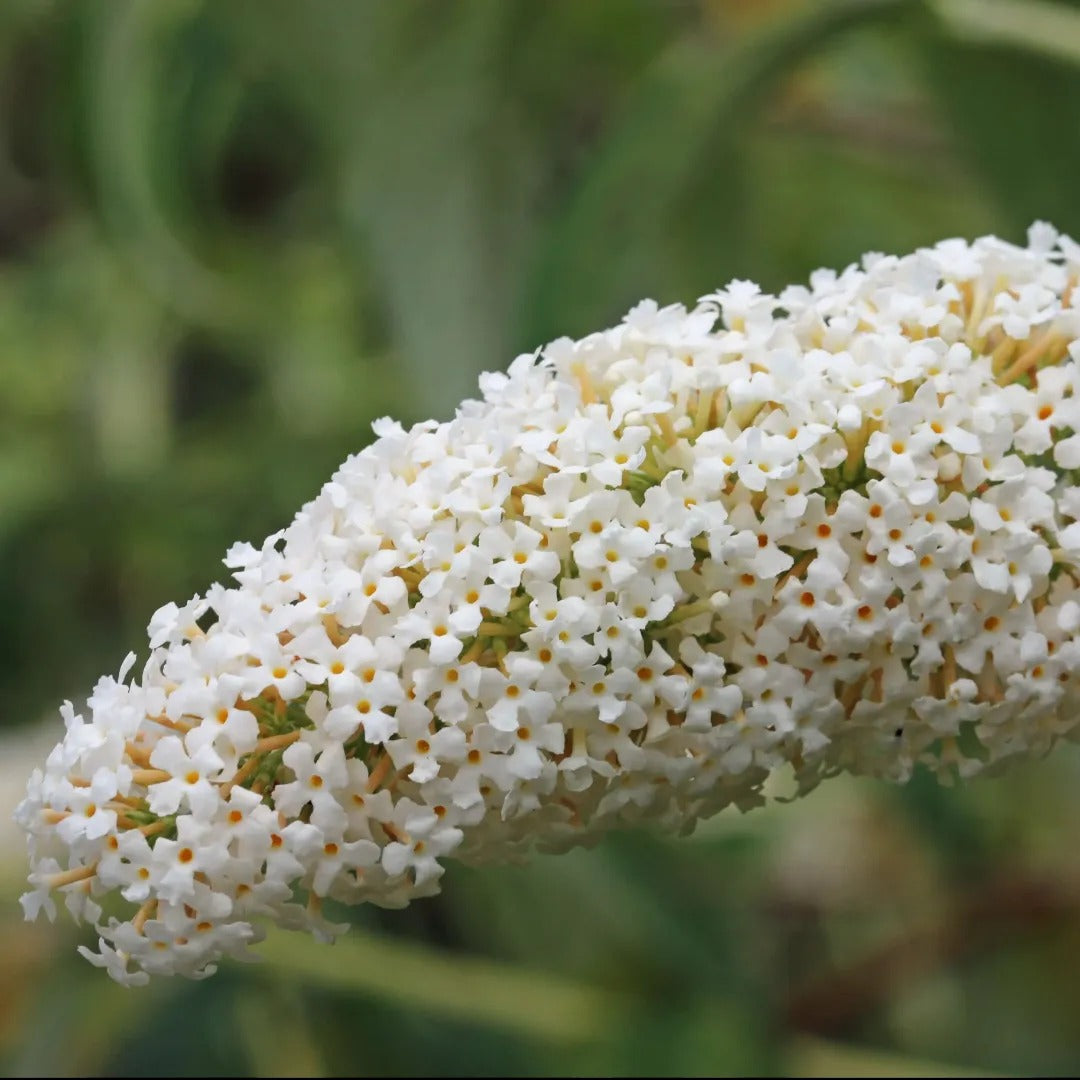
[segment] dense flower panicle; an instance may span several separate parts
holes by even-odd
[[[610,827],[646,819],[680,831],[727,806],[754,807],[775,770],[791,768],[801,792],[841,769],[903,781],[917,765],[965,777],[1013,755],[1044,752],[1080,720],[1080,308],[1074,306],[1080,246],[1039,223],[1022,249],[993,238],[947,241],[903,258],[875,255],[772,296],[738,280],[690,310],[640,303],[619,327],[574,342],[564,338],[481,380],[482,400],[465,402],[450,423],[375,424],[376,442],[348,460],[284,532],[227,553],[236,584],[157,611],[149,627],[151,653],[139,680],[102,678],[82,713],[65,703],[66,736],[33,778],[16,817],[30,835],[33,889],[22,898],[27,917],[54,913],[56,896],[101,935],[90,960],[129,984],[159,973],[206,976],[223,955],[244,956],[262,918],[332,936],[321,899],[399,906],[437,891],[446,856],[477,862],[588,843]],[[104,914],[98,900],[113,892],[131,906],[126,919]]]

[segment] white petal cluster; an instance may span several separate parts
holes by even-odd
[[[477,862],[589,843],[608,828],[646,819],[681,831],[730,804],[752,808],[773,771],[791,768],[802,791],[841,769],[904,781],[917,765],[963,777],[1015,754],[1040,754],[1080,722],[1080,311],[1073,303],[1080,247],[1041,223],[1023,248],[992,238],[947,241],[903,258],[875,255],[772,297],[739,280],[688,310],[643,302],[616,328],[519,358],[446,423],[376,424],[376,442],[348,460],[284,532],[227,553],[235,584],[160,610],[149,625],[151,654],[139,680],[103,678],[80,714],[65,704],[66,736],[31,782],[16,817],[30,835],[33,889],[22,898],[28,917],[55,912],[55,897],[98,927],[100,951],[85,955],[120,981],[141,982],[153,973],[205,976],[222,955],[243,955],[262,918],[331,936],[321,899],[397,906],[437,891],[446,856]],[[104,912],[98,900],[118,893],[128,917]]]

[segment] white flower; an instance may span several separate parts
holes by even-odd
[[[86,946],[78,946],[78,952],[91,963],[106,970],[110,976],[119,984],[132,987],[146,985],[149,981],[149,975],[145,969],[132,971],[128,969],[132,959],[131,955],[121,950],[112,948],[102,936],[99,940],[99,951],[95,953]]]
[[[395,767],[415,783],[422,784],[438,775],[442,766],[460,761],[466,754],[466,735],[460,727],[446,726],[431,732],[432,714],[425,708],[414,703],[410,710],[401,712],[401,737],[387,743],[387,752]]]
[[[412,875],[417,886],[422,886],[427,882],[440,876],[444,869],[437,859],[455,850],[464,836],[461,830],[450,825],[443,825],[439,816],[426,807],[420,806],[407,799],[401,799],[395,809],[392,829],[399,838],[386,845],[382,852],[382,864],[388,874],[395,876],[407,873]]]
[[[310,739],[305,739],[302,734],[301,740],[288,747],[282,755],[282,764],[292,770],[295,780],[277,785],[273,793],[274,808],[288,817],[297,817],[305,807],[311,807],[307,819],[320,828],[332,830],[344,826],[346,814],[339,801],[338,794],[348,785],[349,777],[343,745],[335,741],[321,749]]]
[[[160,816],[176,813],[184,801],[197,818],[204,820],[212,816],[217,808],[220,797],[218,787],[213,781],[219,780],[224,767],[223,761],[209,745],[203,745],[190,755],[179,737],[167,735],[159,739],[149,757],[149,765],[169,775],[148,788],[147,805],[151,812]]]
[[[177,839],[159,838],[154,847],[151,874],[155,893],[160,899],[173,904],[187,903],[194,898],[196,890],[195,874],[211,877],[225,866],[230,857],[225,833],[213,826],[187,815],[177,818]]]
[[[227,553],[235,583],[154,613],[142,678],[128,683],[134,657],[96,685],[81,713],[64,703],[64,739],[32,777],[15,819],[30,836],[31,887],[21,900],[27,917],[55,916],[57,892],[72,915],[98,925],[99,950],[83,954],[119,981],[138,985],[151,973],[204,977],[258,939],[255,917],[331,939],[339,930],[319,913],[320,898],[397,907],[437,891],[448,856],[481,863],[593,842],[604,830],[646,819],[681,832],[726,806],[755,807],[773,770],[791,768],[800,793],[840,770],[905,781],[917,766],[965,778],[1010,755],[1042,753],[1080,725],[1080,322],[1070,300],[1080,282],[1080,246],[1040,223],[1024,248],[993,239],[951,240],[906,257],[875,255],[772,296],[738,280],[692,309],[642,302],[619,327],[519,357],[445,423],[375,423],[376,441],[347,461],[285,531]],[[133,910],[102,923],[100,900],[112,890]]]

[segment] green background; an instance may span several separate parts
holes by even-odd
[[[821,266],[843,267],[867,250],[902,252],[945,237],[993,232],[1018,242],[1036,217],[1080,235],[1080,6],[1046,0],[861,0],[816,4],[787,0],[403,0],[87,0],[5,0],[0,11],[0,781],[7,806],[60,732],[56,708],[144,644],[149,615],[221,578],[224,549],[282,527],[348,454],[367,442],[373,417],[447,417],[485,371],[560,334],[580,335],[611,323],[643,296],[688,302],[738,276],[775,290]],[[274,935],[259,967],[228,964],[212,980],[123,991],[73,954],[86,931],[21,923],[22,843],[11,825],[0,828],[0,1066],[7,1075],[964,1075],[1080,1072],[1080,756],[1071,748],[960,790],[834,781],[804,801],[716,819],[682,842],[640,833],[524,867],[448,871],[443,896],[399,912],[349,911],[357,929],[333,949]]]

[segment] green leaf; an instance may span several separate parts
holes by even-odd
[[[554,332],[584,333],[608,322],[634,301],[668,287],[672,271],[671,260],[664,261],[665,234],[674,227],[698,229],[697,248],[715,255],[720,267],[737,267],[746,240],[742,228],[743,197],[738,138],[752,122],[771,89],[798,64],[850,29],[902,13],[910,5],[904,0],[844,0],[824,5],[810,5],[805,15],[769,24],[761,33],[726,51],[698,33],[673,43],[641,79],[623,113],[593,154],[567,207],[549,231],[527,293],[524,339],[544,340]],[[676,220],[679,212],[695,215],[686,226]],[[693,190],[694,205],[687,208],[683,198]]]
[[[936,1077],[940,1078],[991,1077],[997,1074],[977,1069],[930,1061],[871,1047],[855,1046],[800,1035],[791,1041],[787,1049],[787,1074],[796,1077]]]
[[[1080,70],[1074,62],[1080,55],[1080,13],[1061,4],[1039,2],[1004,4],[999,0],[989,0],[974,7],[953,2],[932,4],[941,17],[928,21],[926,34],[916,44],[929,86],[957,142],[998,202],[999,209],[1015,238],[1035,219],[1046,219],[1073,234],[1080,234],[1080,205],[1075,197],[1073,178],[1080,174]],[[1057,39],[1056,48],[1049,49],[1049,34]]]
[[[477,1023],[559,1043],[575,1043],[602,1035],[621,1001],[618,996],[548,973],[527,970],[480,958],[442,953],[404,942],[378,939],[355,930],[331,947],[318,947],[301,934],[274,931],[259,949],[269,975],[304,980],[323,988],[349,991],[406,1008],[428,1010],[440,1016]]]
[[[343,162],[342,213],[355,250],[377,268],[380,289],[398,340],[415,414],[445,413],[464,397],[474,396],[478,371],[506,366],[508,313],[513,310],[528,232],[528,210],[538,179],[534,149],[523,136],[512,102],[501,100],[497,61],[510,9],[488,2],[457,7],[440,35],[420,34],[405,18],[421,9],[406,3],[399,24],[382,29],[382,38],[407,35],[406,47],[398,46],[399,65],[386,72],[359,108],[344,113],[353,120],[345,138],[350,151]]]
[[[198,259],[181,237],[175,217],[181,202],[179,178],[183,175],[184,149],[177,141],[181,85],[167,79],[179,39],[200,7],[192,2],[152,5],[120,0],[114,4],[92,7],[83,13],[85,99],[87,149],[102,218],[116,242],[136,267],[146,287],[170,308],[203,323],[231,325],[237,319],[237,298],[228,280]],[[192,57],[187,56],[186,76],[192,76]]]
[[[996,43],[1020,47],[1080,64],[1080,13],[1071,6],[1046,0],[929,0],[930,6],[957,37],[975,42]]]

